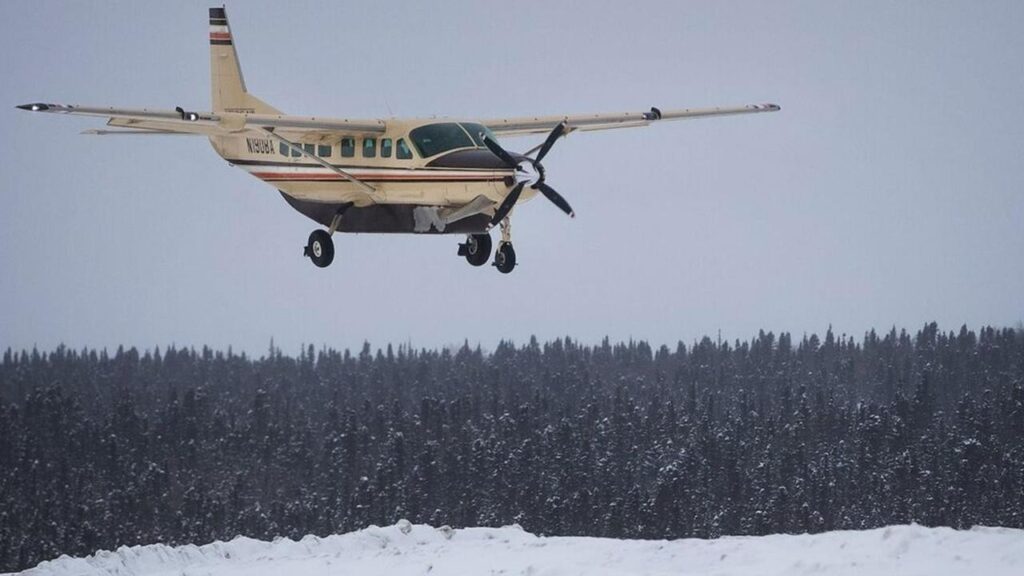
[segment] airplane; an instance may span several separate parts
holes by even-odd
[[[247,92],[225,7],[209,8],[212,111],[135,109],[35,103],[17,106],[26,111],[108,118],[109,129],[86,130],[84,134],[103,135],[189,134],[207,137],[217,154],[229,163],[274,186],[293,208],[324,227],[312,231],[302,252],[320,269],[331,265],[335,252],[332,236],[335,232],[366,233],[465,234],[467,239],[458,245],[458,254],[474,266],[482,266],[492,258],[491,230],[498,225],[501,238],[493,258],[493,266],[506,275],[517,266],[511,235],[511,214],[515,206],[540,194],[572,218],[576,214],[566,199],[548,184],[543,161],[558,140],[570,133],[647,126],[661,121],[780,111],[776,104],[670,110],[655,108],[637,112],[487,119],[354,119],[287,115]],[[541,143],[524,153],[509,152],[498,141],[499,136],[547,135]]]

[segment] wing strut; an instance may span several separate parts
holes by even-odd
[[[383,201],[376,189],[343,170],[327,162],[318,156],[307,151],[300,145],[292,142],[277,134],[271,129],[263,128],[261,129],[273,139],[285,145],[294,151],[312,160],[321,166],[334,172],[361,188],[363,191],[377,202]]]

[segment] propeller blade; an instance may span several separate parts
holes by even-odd
[[[566,123],[564,120],[554,128],[545,141],[540,149],[535,161],[539,162],[544,158],[558,139],[564,134],[566,127]]]
[[[519,163],[506,151],[496,142],[486,135],[484,137],[484,143],[490,151],[501,159],[511,168],[516,168]]]
[[[525,181],[521,181],[515,186],[496,211],[491,221],[492,226],[496,225],[502,221],[508,214],[516,203],[520,195],[525,184]]]
[[[564,212],[571,217],[574,218],[575,215],[573,210],[567,201],[556,191],[545,183],[543,182],[539,182],[533,187],[538,190],[547,198]]]

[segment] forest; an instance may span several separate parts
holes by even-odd
[[[860,337],[761,333],[747,341],[700,340],[655,348],[643,341],[584,345],[570,338],[500,344],[491,352],[472,345],[437,350],[368,345],[354,352],[308,346],[291,356],[271,345],[260,357],[205,348],[7,350],[0,365],[0,572],[20,570],[55,557],[146,543],[200,544],[242,535],[263,539],[331,534],[404,520],[441,526],[500,526],[516,523],[535,534],[660,539],[813,532],[911,523],[962,528],[980,524],[1024,528],[1024,331],[1007,327],[942,331],[933,322],[916,331],[871,331]]]

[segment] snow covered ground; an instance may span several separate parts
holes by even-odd
[[[815,535],[748,537],[726,537],[714,540],[643,541],[572,537],[537,537],[516,527],[452,529],[404,523],[323,538],[309,536],[297,542],[285,539],[267,542],[244,538],[198,546],[171,547],[160,545],[126,547],[85,558],[60,557],[21,574],[37,576],[141,575],[154,576],[293,576],[518,575],[554,576],[571,575],[802,575],[807,574],[933,576],[958,575],[981,576],[1024,575],[1024,530],[979,527],[968,531],[914,526],[898,526],[866,531],[833,532]]]

